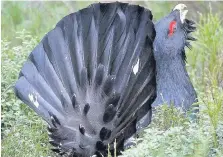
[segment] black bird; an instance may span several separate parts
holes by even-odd
[[[108,143],[113,151],[113,144],[116,140],[118,152],[123,149],[124,141],[135,134],[137,130],[139,130],[149,124],[151,115],[151,108],[152,102],[155,106],[162,103],[160,93],[169,102],[173,101],[178,106],[185,100],[184,108],[188,109],[195,100],[196,95],[185,69],[185,58],[184,47],[189,45],[187,39],[194,39],[187,34],[195,30],[194,23],[183,18],[182,5],[179,6],[167,16],[159,21],[154,27],[152,20],[152,15],[149,10],[139,6],[116,2],[117,3],[99,3],[90,5],[89,7],[67,16],[57,23],[56,27],[47,34],[31,53],[28,59],[23,66],[17,82],[15,86],[15,92],[18,98],[28,105],[49,124],[48,128],[50,139],[50,143],[55,147],[53,150],[61,155],[87,157],[95,154],[98,156],[106,155]]]
[[[191,36],[190,33],[196,30],[195,24],[192,20],[185,19],[188,10],[186,10],[186,5],[182,4],[178,4],[173,10],[170,14],[160,20],[155,24],[156,36],[153,45],[154,51],[153,51],[156,63],[156,84],[157,96],[155,100],[152,104],[153,108],[164,103],[171,105],[173,104],[177,107],[181,107],[185,111],[189,110],[193,103],[197,102],[197,96],[193,86],[187,73],[185,65],[186,59],[185,50],[185,46],[191,49],[191,44],[190,46],[189,40],[193,41],[197,40]],[[147,126],[151,121],[152,111],[151,113],[151,109],[137,124],[138,130]],[[198,112],[197,106],[193,112]],[[194,115],[190,116],[194,119]]]

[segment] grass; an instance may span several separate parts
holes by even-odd
[[[157,108],[151,125],[141,133],[136,146],[124,152],[122,156],[127,157],[141,156],[156,157],[172,157],[176,156],[181,157],[223,157],[223,74],[223,28],[221,16],[215,12],[210,11],[201,14],[195,13],[192,15],[197,17],[198,21],[197,26],[198,28],[194,35],[199,41],[193,43],[193,49],[187,52],[187,68],[191,79],[198,95],[198,102],[200,111],[198,114],[199,119],[197,123],[191,122],[190,118],[176,108],[165,105]],[[2,15],[2,38],[1,42],[2,56],[1,90],[2,114],[2,148],[1,152],[3,157],[11,157],[22,156],[26,157],[55,156],[50,150],[45,124],[33,111],[15,97],[12,87],[18,76],[21,67],[28,55],[35,46],[40,41],[44,34],[54,27],[57,22],[64,16],[76,10],[87,6],[90,2],[3,2]],[[174,2],[150,2],[145,4],[145,6],[152,8],[155,19],[168,13]]]
[[[2,156],[29,156],[32,154],[35,156],[46,156],[52,153],[46,139],[48,138],[46,132],[46,128],[41,119],[30,109],[24,104],[15,97],[12,87],[15,81],[18,77],[19,70],[20,70],[23,63],[26,59],[30,51],[32,50],[39,40],[33,37],[28,33],[24,31],[16,33],[16,38],[20,44],[19,46],[12,46],[11,43],[4,40],[1,41],[2,55],[2,62],[1,69],[2,67],[1,79],[1,83],[2,87],[1,91],[2,95],[1,97],[2,107],[2,122],[1,120],[2,128]]]

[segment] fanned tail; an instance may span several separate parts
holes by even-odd
[[[155,37],[155,30],[152,21],[152,15],[150,11],[144,8],[139,6],[116,2],[104,4],[98,3],[64,17],[56,26],[53,30],[49,32],[32,52],[22,68],[19,78],[15,86],[15,93],[21,100],[27,104],[40,116],[49,124],[50,143],[55,147],[54,151],[63,154],[67,154],[70,156],[89,156],[94,154],[101,155],[106,155],[106,151],[107,145],[113,143],[116,138],[119,150],[122,149],[123,140],[129,137],[135,133],[135,123],[148,112],[155,97],[156,90],[155,87],[155,64],[152,44]]]

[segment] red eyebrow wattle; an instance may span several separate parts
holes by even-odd
[[[172,36],[174,32],[174,28],[176,24],[176,21],[171,21],[170,25],[169,26],[169,32],[168,36]]]

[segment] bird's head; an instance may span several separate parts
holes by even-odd
[[[186,5],[182,4],[177,4],[179,5],[175,6],[171,13],[160,20],[155,24],[156,33],[156,37],[154,43],[155,58],[158,59],[161,57],[169,57],[171,58],[175,56],[180,54],[183,58],[185,61],[185,55],[184,48],[186,45],[189,49],[191,47],[189,41],[187,40],[196,40],[188,34],[192,32],[197,28],[193,26],[194,22],[185,18],[188,11]]]

